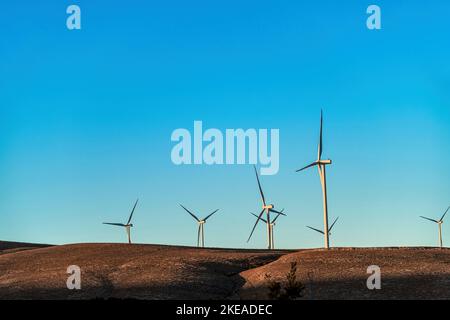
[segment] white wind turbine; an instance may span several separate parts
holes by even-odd
[[[328,230],[328,237],[332,236],[331,235],[331,232],[333,228],[337,221],[338,221],[339,217],[337,217],[331,226]],[[321,234],[323,234],[325,233],[321,230],[308,226],[306,227]]]
[[[278,219],[281,214],[279,213],[271,222],[269,225],[270,229],[270,233],[271,245],[272,249],[275,249],[274,240],[274,227],[276,224],[277,219]],[[261,218],[257,215],[253,213],[251,213],[251,214],[265,223],[268,224],[268,221],[261,217]],[[281,213],[284,212],[284,209],[280,211]]]
[[[326,173],[326,165],[331,165],[332,161],[328,159],[329,160],[323,160],[321,159],[323,147],[322,141],[322,137],[323,115],[321,109],[320,132],[319,136],[318,153],[318,157],[316,161],[303,168],[296,171],[297,172],[302,171],[311,167],[317,166],[320,178],[323,194],[323,199],[324,221],[324,230],[329,230],[328,223],[328,213],[327,196]],[[325,248],[328,249],[329,247],[329,237],[328,232],[323,232],[325,240]]]
[[[204,226],[208,219],[212,217],[215,213],[219,211],[219,209],[216,210],[209,215],[203,219],[199,219],[196,215],[180,204],[180,206],[196,220],[198,224],[198,228],[197,247],[205,248],[204,233]]]
[[[131,227],[133,227],[133,224],[131,224],[131,221],[135,210],[138,203],[139,199],[137,199],[132,210],[128,220],[126,224],[118,223],[104,223],[102,224],[117,226],[124,227],[126,230],[128,237],[128,243],[131,244]]]
[[[450,208],[450,206],[445,212],[443,216],[442,216],[440,220],[435,220],[427,217],[421,216],[420,217],[422,218],[438,224],[439,232],[439,238],[440,248],[443,248],[442,231],[442,225],[444,221],[443,221],[446,215]]]
[[[256,166],[254,166],[254,170],[256,175],[258,185],[262,201],[262,209],[261,213],[257,216],[257,219],[249,237],[247,241],[248,242],[249,242],[259,221],[260,221],[262,216],[266,211],[266,220],[267,230],[268,244],[268,248],[269,250],[273,249],[273,243],[271,229],[270,223],[271,225],[270,213],[276,213],[280,215],[287,216],[282,212],[280,212],[274,209],[276,207],[272,204],[268,205],[267,206],[264,194],[261,186],[258,174],[256,168]]]

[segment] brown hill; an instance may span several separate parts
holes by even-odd
[[[52,245],[43,244],[27,243],[18,242],[0,241],[0,255],[3,254],[16,252],[26,250],[38,248],[48,247]]]
[[[235,293],[243,284],[239,272],[274,261],[287,251],[269,252],[261,250],[242,250],[202,249],[183,247],[148,245],[107,244],[76,244],[37,249],[0,255],[0,299],[84,299],[107,298],[168,299],[224,299]],[[66,270],[69,265],[79,265],[82,273],[82,291],[71,291],[66,288],[67,275]]]
[[[270,275],[273,281],[283,282],[292,262],[298,262],[297,278],[305,284],[304,299],[450,299],[450,249],[414,248],[348,249],[286,251],[207,249],[152,245],[103,244],[77,244],[34,249],[0,255],[0,299],[83,299],[106,298],[167,299],[267,299],[269,290],[266,275]],[[380,265],[382,276],[382,291],[369,291],[366,286],[367,277],[366,270],[369,265]],[[67,268],[71,265],[79,265],[82,271],[82,291],[71,291],[66,288]]]
[[[286,283],[286,275],[290,270],[292,261],[297,263],[297,279],[301,281],[305,288],[303,299],[450,299],[450,249],[420,248],[372,248],[360,249],[346,248],[348,249],[316,250],[306,250],[286,255],[276,261],[255,269],[246,271],[240,274],[247,281],[238,294],[243,299],[267,299],[269,290],[267,274],[272,282]],[[381,290],[371,291],[367,289],[366,283],[369,276],[366,269],[373,264],[381,267]]]

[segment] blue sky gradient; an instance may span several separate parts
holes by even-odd
[[[306,224],[322,228],[322,196],[317,169],[297,174],[295,170],[315,160],[321,107],[324,111],[324,157],[333,159],[333,165],[327,168],[330,218],[341,217],[332,235],[333,246],[364,246],[437,245],[437,226],[419,219],[419,214],[439,218],[450,204],[449,159],[450,80],[449,1],[394,1],[207,1],[130,1],[126,2],[94,1],[17,1],[1,5],[0,28],[0,239],[61,244],[77,242],[125,242],[125,231],[100,224],[104,221],[125,222],[137,196],[141,200],[135,215],[134,242],[192,245],[196,242],[196,224],[177,204],[181,203],[203,216],[220,207],[221,211],[205,225],[207,246],[261,248],[266,244],[265,229],[261,224],[250,243],[245,243],[255,219],[248,212],[257,212],[261,205],[252,166],[174,166],[170,159],[172,130],[179,128],[192,128],[194,120],[203,120],[205,128],[280,128],[280,174],[260,178],[267,197],[279,208],[285,208],[288,218],[280,219],[275,231],[276,246],[287,248],[322,247],[323,237],[305,228]],[[366,28],[366,7],[374,2],[382,8],[382,30],[372,32]],[[66,7],[77,3],[82,9],[82,31],[69,31],[66,27]],[[450,222],[443,226],[444,245],[450,245]]]

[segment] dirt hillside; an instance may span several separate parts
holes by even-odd
[[[313,250],[306,250],[286,255],[276,261],[252,270],[245,271],[240,275],[247,281],[238,294],[243,299],[267,299],[268,293],[268,281],[265,275],[270,275],[271,282],[285,283],[286,275],[290,270],[292,262],[297,262],[297,277],[303,284],[305,288],[303,299],[450,299],[450,249],[418,248],[392,248],[354,249]],[[381,291],[368,291],[366,282],[369,276],[366,269],[373,264],[381,268]]]
[[[202,249],[182,247],[150,245],[105,244],[76,244],[36,249],[0,255],[0,299],[84,299],[107,298],[165,299],[224,299],[234,294],[243,284],[243,279],[239,276],[240,272],[274,261],[286,252],[277,251],[269,253],[262,250],[240,250]],[[82,270],[82,291],[71,291],[66,288],[67,275],[66,270],[69,265],[78,265]]]
[[[39,248],[26,246],[28,250],[0,252],[0,299],[94,299],[99,298],[166,299],[267,299],[269,293],[267,275],[274,282],[284,283],[292,262],[297,262],[297,277],[305,287],[303,299],[450,299],[450,249],[416,248],[383,248],[315,250],[283,251],[216,249],[202,249],[171,246],[112,244],[77,244]],[[82,291],[71,291],[66,288],[67,268],[71,265],[78,265],[82,272]],[[369,291],[366,286],[367,266],[376,265],[381,268],[382,289],[378,291]],[[14,250],[11,245],[5,246],[6,250]]]
[[[0,255],[8,253],[11,253],[26,250],[39,248],[48,247],[52,245],[43,244],[39,244],[29,243],[18,242],[0,241]]]

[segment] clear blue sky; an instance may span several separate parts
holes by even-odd
[[[217,208],[222,210],[205,226],[206,244],[212,246],[237,247],[265,247],[265,228],[260,225],[251,244],[245,243],[254,220],[247,212],[258,211],[260,199],[251,166],[174,166],[170,159],[172,131],[177,128],[191,128],[194,120],[202,120],[207,128],[280,128],[280,171],[278,175],[262,177],[261,182],[270,201],[287,210],[288,218],[280,219],[275,231],[276,246],[285,248],[318,247],[323,245],[323,237],[306,229],[306,224],[322,228],[322,204],[319,178],[316,169],[295,175],[294,170],[315,160],[320,109],[324,109],[324,157],[334,160],[328,172],[330,218],[342,217],[332,236],[332,245],[342,246],[437,245],[437,226],[419,219],[419,214],[439,218],[450,203],[450,128],[450,61],[449,20],[450,2],[446,1],[244,1],[97,1],[15,1],[0,5],[0,239],[61,244],[77,242],[122,242],[126,240],[126,231],[102,225],[102,221],[125,222],[136,197],[141,200],[135,215],[133,237],[136,242],[190,245],[196,242],[196,224],[177,204],[182,203],[203,216]],[[382,8],[382,31],[369,31],[366,27],[366,7],[374,2]],[[66,6],[79,4],[82,11],[82,31],[66,30]],[[445,245],[450,245],[450,223],[443,226]]]

